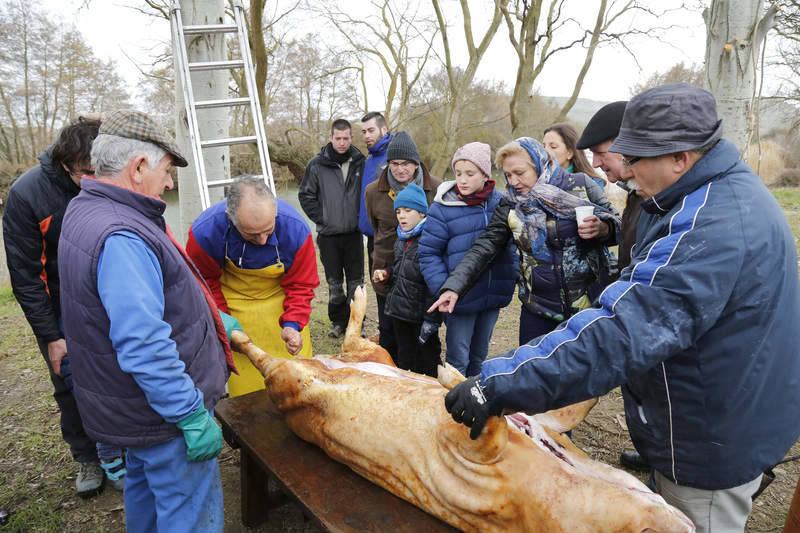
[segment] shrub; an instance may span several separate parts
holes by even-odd
[[[759,144],[753,144],[749,146],[744,159],[748,164],[761,178],[766,185],[772,186],[785,167],[782,147],[773,141],[768,140],[760,142],[760,154],[759,151]]]
[[[778,187],[800,187],[800,168],[789,168],[782,171],[771,186]]]

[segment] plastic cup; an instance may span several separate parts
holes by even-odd
[[[575,212],[576,218],[578,225],[582,224],[587,217],[593,216],[594,212],[594,206],[579,206],[575,208]]]

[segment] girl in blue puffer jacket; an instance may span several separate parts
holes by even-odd
[[[442,183],[429,210],[428,219],[419,242],[419,259],[421,271],[426,283],[433,294],[438,294],[439,290],[478,236],[482,234],[502,196],[495,188],[495,183],[491,178],[491,149],[487,143],[471,142],[457,150],[452,161],[455,180]],[[446,316],[446,360],[465,376],[477,375],[488,352],[488,346],[500,309],[510,303],[519,272],[519,261],[515,246],[512,242],[500,253],[471,289],[458,301],[452,314]]]

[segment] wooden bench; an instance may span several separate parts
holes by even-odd
[[[273,477],[284,494],[298,503],[306,516],[322,530],[334,532],[454,532],[450,526],[359,476],[346,466],[331,459],[319,448],[300,439],[289,429],[271,405],[265,390],[223,400],[215,407],[215,416],[220,421],[226,441],[234,448],[240,448],[242,523],[249,527],[255,527],[267,521],[269,509],[285,503],[286,498],[268,490],[268,478]]]

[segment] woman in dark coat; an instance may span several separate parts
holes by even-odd
[[[587,291],[595,281],[607,282],[608,266],[602,246],[615,243],[619,225],[619,217],[601,188],[583,173],[567,173],[537,140],[524,136],[498,149],[495,164],[504,171],[507,182],[506,192],[485,231],[475,242],[440,290],[440,297],[434,305],[441,311],[452,312],[459,297],[467,292],[480,277],[483,271],[513,238],[520,255],[520,272],[518,296],[523,304],[520,319],[519,342],[523,344],[538,336],[553,330],[561,322],[579,310],[591,306]],[[574,209],[579,206],[594,206],[594,214],[578,225]]]

